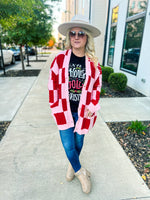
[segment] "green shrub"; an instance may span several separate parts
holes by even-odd
[[[102,65],[101,65],[100,64],[101,68],[105,67]]]
[[[105,91],[106,93],[105,89],[101,88],[101,96],[105,95]]]
[[[148,168],[150,169],[150,162],[146,164],[145,165],[145,166],[143,167]]]
[[[132,121],[129,127],[128,126],[128,130],[131,130],[137,133],[138,134],[142,134],[145,130],[146,132],[146,129],[147,127],[143,125],[141,121],[135,120],[137,121]]]
[[[126,89],[127,83],[127,76],[125,74],[121,73],[114,73],[110,74],[110,75],[108,79],[108,83],[109,83],[111,88],[115,89],[117,91],[124,91]]]
[[[113,68],[109,67],[102,67],[102,81],[107,82],[108,82],[109,75],[114,72]]]

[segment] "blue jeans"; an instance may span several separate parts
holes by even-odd
[[[84,139],[84,135],[79,135],[78,133],[74,132],[74,128],[76,127],[71,127],[71,128],[64,130],[59,130],[62,143],[68,159],[70,162],[75,172],[78,172],[76,171],[80,170],[81,166],[79,159],[79,156],[83,146]],[[78,113],[72,113],[72,114],[74,121],[75,125],[78,119]]]

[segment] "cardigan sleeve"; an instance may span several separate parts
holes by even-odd
[[[92,94],[92,98],[90,104],[88,105],[88,109],[93,113],[100,109],[99,101],[100,97],[101,88],[102,84],[102,71],[99,63],[98,65],[98,75],[95,81],[93,88]]]
[[[49,103],[51,108],[53,108],[57,106],[58,106],[58,85],[59,87],[58,82],[58,68],[57,59],[55,58],[52,63],[50,69],[48,84],[49,96]]]

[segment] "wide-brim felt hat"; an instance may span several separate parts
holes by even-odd
[[[101,33],[101,32],[97,27],[92,25],[89,23],[89,19],[84,16],[80,15],[77,15],[73,17],[70,22],[67,22],[59,25],[58,30],[62,35],[66,36],[67,33],[69,29],[76,27],[83,28],[89,31],[93,37],[98,37]]]

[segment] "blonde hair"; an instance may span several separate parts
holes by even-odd
[[[85,54],[90,60],[91,61],[93,62],[95,67],[97,67],[98,63],[98,59],[95,55],[95,47],[93,38],[88,30],[87,30],[83,28],[81,29],[86,33],[87,37],[87,42],[85,48]],[[68,49],[72,48],[71,45],[69,34],[69,33],[71,29],[69,29],[66,36],[66,49]]]

